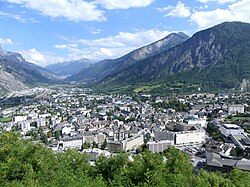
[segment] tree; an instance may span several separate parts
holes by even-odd
[[[92,146],[94,148],[98,148],[98,145],[94,140]]]
[[[106,137],[104,141],[101,145],[101,149],[104,150],[107,146],[107,142]]]
[[[55,137],[58,141],[60,137],[60,131],[55,131]]]
[[[144,137],[144,142],[145,144],[150,141],[151,137],[150,133],[147,132]]]
[[[86,149],[91,148],[89,147],[91,146],[89,142],[88,144],[85,140],[84,144],[83,144],[81,149],[84,150],[82,149]]]
[[[47,137],[50,138],[52,137],[52,132],[50,131],[47,132]]]
[[[154,154],[148,150],[141,151],[140,155],[134,155],[129,159],[127,153],[122,153],[106,157],[102,156],[98,157],[94,166],[91,166],[88,160],[88,156],[73,149],[66,150],[64,153],[53,152],[53,151],[40,144],[34,144],[29,140],[23,140],[19,134],[8,132],[0,133],[0,186],[91,186],[105,187],[112,186],[165,186],[178,187],[187,186],[194,187],[198,186],[211,187],[248,187],[249,183],[250,173],[235,169],[228,173],[211,172],[200,170],[194,173],[188,156],[184,153],[171,146],[162,154]]]

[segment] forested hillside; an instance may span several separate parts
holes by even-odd
[[[249,186],[250,173],[238,170],[234,170],[230,173],[210,173],[206,171],[195,171],[191,165],[187,155],[172,147],[162,154],[153,154],[148,151],[144,151],[139,155],[135,155],[131,160],[126,153],[121,153],[110,158],[99,157],[94,167],[88,163],[87,156],[70,149],[64,153],[56,153],[49,149],[39,144],[35,144],[29,141],[22,140],[19,135],[11,133],[4,133],[0,135],[0,186],[64,186],[97,186],[99,187],[106,186],[166,186],[185,187],[189,186],[216,187],[245,187]]]

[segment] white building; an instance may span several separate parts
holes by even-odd
[[[30,125],[30,121],[26,121],[28,120],[20,122],[18,124],[22,131],[26,132],[30,130],[31,129]]]
[[[244,105],[229,105],[228,107],[228,111],[230,114],[243,113],[244,113]]]
[[[166,140],[173,141],[175,146],[187,145],[192,144],[201,144],[205,142],[206,137],[206,133],[204,129],[199,125],[190,125],[183,123],[179,124],[176,124],[176,129],[177,127],[179,131],[167,131],[167,130],[159,132],[154,132],[155,140],[159,141],[164,140]]]
[[[43,126],[42,127],[46,125],[46,121],[45,118],[37,118],[37,127]]]
[[[96,148],[92,148],[94,149],[84,149],[83,152],[84,153],[89,155],[90,157],[89,159],[92,161],[94,161],[100,156],[110,157],[111,155],[111,153],[105,150],[103,150]]]
[[[62,127],[62,134],[69,134],[76,129],[75,128],[73,125],[69,124],[68,124]]]
[[[132,150],[137,148],[144,143],[143,135],[140,135],[126,139],[122,141],[122,145],[123,151]]]
[[[81,148],[81,147],[83,144],[83,135],[81,134],[82,135],[72,136],[73,137],[68,136],[61,138],[59,142],[58,141],[59,148],[60,146],[64,149],[73,148]]]
[[[192,144],[200,144],[205,142],[206,135],[205,130],[201,129],[196,129],[198,130],[190,131],[176,132],[175,135],[175,145],[179,145]]]
[[[219,129],[222,134],[227,137],[231,135],[240,135],[238,134],[244,133],[244,129],[240,128],[238,125],[232,124],[224,124],[222,125],[221,125]]]
[[[43,118],[50,117],[52,115],[49,113],[45,114],[41,114],[40,113],[39,118]]]
[[[27,116],[14,116],[14,122],[16,123],[21,122],[27,120]]]
[[[89,143],[92,144],[94,142],[98,143],[96,144],[103,143],[106,137],[106,135],[102,133],[91,133],[89,134],[84,134],[83,138],[83,142]]]
[[[185,120],[187,124],[192,125],[200,125],[202,127],[207,127],[207,122],[206,118],[199,118],[199,117],[195,115],[189,118],[183,120]]]
[[[148,144],[148,146],[149,150],[153,152],[153,153],[157,153],[162,152],[167,149],[169,145],[173,145],[174,143],[173,141],[167,140],[163,140],[165,141],[154,142],[156,141],[146,143]]]

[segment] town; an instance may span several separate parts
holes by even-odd
[[[194,167],[211,171],[229,171],[235,168],[250,172],[250,111],[249,94],[245,93],[217,94],[201,93],[179,96],[161,97],[143,93],[128,95],[115,94],[109,95],[94,93],[89,89],[73,86],[58,85],[44,88],[35,88],[19,92],[13,92],[7,96],[1,98],[0,104],[0,131],[13,131],[21,134],[24,139],[30,139],[35,143],[40,143],[56,152],[63,152],[68,149],[75,149],[84,154],[88,154],[90,163],[95,165],[95,160],[101,155],[109,157],[120,152],[127,152],[132,155],[139,154],[142,149],[148,149],[154,153],[162,153],[171,145],[188,154]]]

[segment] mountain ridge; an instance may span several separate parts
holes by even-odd
[[[187,86],[194,87],[190,90],[196,91],[200,88],[205,91],[210,91],[228,89],[232,89],[242,82],[243,79],[250,79],[250,24],[239,22],[226,22],[196,33],[189,39],[180,44],[165,51],[160,54],[155,55],[145,59],[123,71],[120,71],[101,80],[93,87],[100,89],[103,87],[111,90],[118,87],[122,87],[130,85],[130,91],[143,86],[152,84],[153,85],[158,85],[157,88],[153,88],[153,91],[161,91],[164,87],[167,92],[171,92],[171,86],[178,87],[179,91],[185,90]],[[177,86],[181,84],[185,85],[183,87]]]
[[[26,61],[22,56],[21,54],[13,52],[8,52],[1,48],[1,45],[0,48],[0,95],[1,95],[7,92],[14,91],[18,91],[24,89],[25,89],[29,86],[34,86],[38,84],[46,84],[51,83],[56,80],[55,79],[54,75],[52,73],[45,69],[39,66]]]
[[[82,59],[75,60],[64,62],[60,62],[53,64],[51,64],[45,67],[48,70],[59,76],[70,76],[76,74],[83,69],[85,69],[89,67],[89,66],[94,63],[88,59],[84,58]]]
[[[110,75],[127,68],[150,56],[154,55],[160,52],[168,49],[174,46],[178,45],[190,37],[185,34],[180,32],[178,33],[172,33],[162,39],[157,41],[150,44],[134,50],[129,53],[124,55],[121,57],[116,59],[106,60],[99,62],[88,68],[83,70],[77,74],[66,79],[68,81],[80,81],[84,80],[89,81],[98,81]]]

